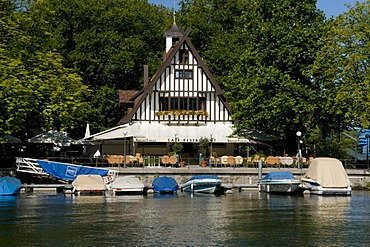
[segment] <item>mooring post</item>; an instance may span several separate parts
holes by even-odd
[[[258,180],[262,179],[262,161],[260,158],[258,161]]]

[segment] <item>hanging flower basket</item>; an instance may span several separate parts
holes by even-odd
[[[204,110],[169,110],[167,111],[159,111],[154,114],[157,116],[170,116],[175,115],[173,116],[188,115],[193,115],[200,116],[200,115],[204,116],[208,116],[208,112]]]

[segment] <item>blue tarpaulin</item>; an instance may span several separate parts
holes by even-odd
[[[154,188],[154,190],[155,192],[164,193],[176,192],[177,191],[179,187],[178,184],[174,178],[165,176],[161,176],[154,179],[152,185]]]
[[[37,160],[37,162],[43,170],[52,176],[56,177],[57,178],[69,181],[73,181],[79,175],[95,175],[106,176],[109,170],[101,168],[97,168],[85,166],[71,164],[65,163],[56,162],[40,160]]]
[[[289,171],[286,171],[282,172],[270,172],[261,180],[288,180],[295,179],[294,175],[290,172]]]
[[[20,180],[16,178],[8,176],[6,176],[1,178],[0,179],[0,195],[16,195],[18,192],[23,186]]]

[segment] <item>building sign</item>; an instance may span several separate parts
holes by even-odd
[[[198,143],[200,138],[176,138],[173,137],[165,139],[161,139],[143,138],[133,138],[134,142],[176,142],[193,143]],[[216,139],[214,138],[212,138],[212,142],[216,142]]]
[[[134,142],[165,142],[162,140],[163,141],[154,139],[146,138],[133,138]]]

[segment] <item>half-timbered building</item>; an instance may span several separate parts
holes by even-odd
[[[216,81],[198,53],[185,32],[174,24],[165,34],[166,48],[163,62],[151,79],[148,78],[148,67],[144,65],[144,83],[142,91],[120,91],[120,103],[125,105],[128,109],[127,113],[120,121],[118,126],[94,135],[88,138],[90,141],[103,143],[101,152],[108,154],[122,154],[125,147],[127,153],[134,154],[138,152],[144,155],[164,155],[171,151],[171,143],[178,142],[183,143],[182,157],[196,158],[199,154],[199,143],[201,139],[208,139],[213,151],[220,155],[233,155],[237,152],[239,144],[251,142],[247,139],[241,139],[233,136],[234,128],[230,106],[224,96],[223,91]]]

